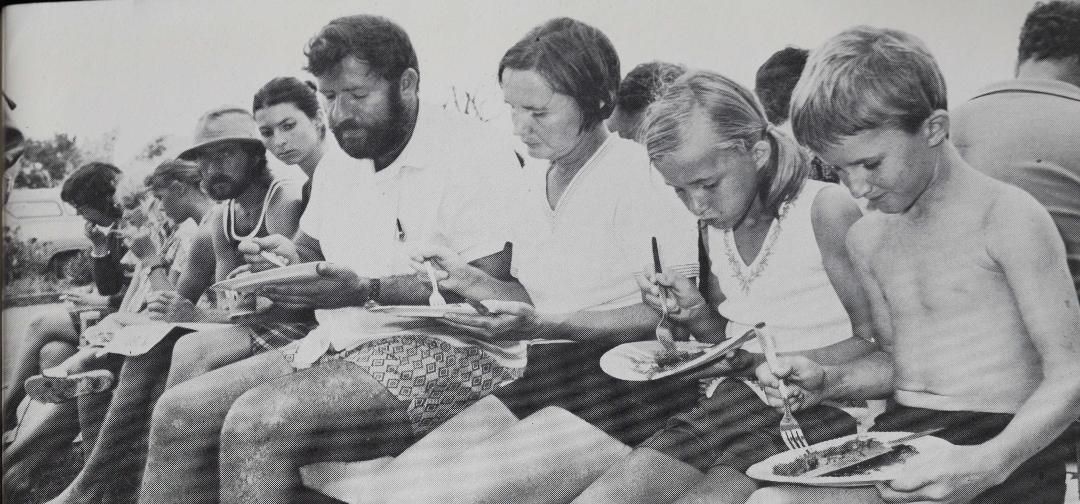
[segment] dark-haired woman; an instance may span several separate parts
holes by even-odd
[[[266,83],[255,95],[253,101],[253,112],[266,148],[285,165],[297,165],[309,178],[303,189],[303,200],[305,207],[310,194],[311,178],[325,153],[326,122],[316,94],[316,89],[313,83],[290,77],[277,77]]]

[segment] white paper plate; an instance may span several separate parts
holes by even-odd
[[[473,307],[465,303],[459,303],[455,304],[449,304],[442,306],[414,305],[392,305],[372,307],[369,310],[373,312],[384,313],[403,317],[426,318],[442,318],[448,313],[472,315],[477,315],[478,313]]]
[[[774,474],[773,470],[776,465],[790,462],[810,450],[818,451],[844,443],[853,438],[872,438],[884,442],[900,438],[912,434],[907,432],[870,432],[861,434],[855,434],[819,443],[806,448],[791,450],[775,455],[751,466],[746,473],[750,477],[758,480],[774,482],[816,486],[843,487],[870,486],[876,482],[892,480],[897,470],[908,464],[918,464],[920,460],[924,460],[951,445],[947,440],[928,435],[904,443],[915,448],[918,453],[899,463],[878,468],[864,474],[838,477],[834,476],[807,477],[799,476],[782,476]]]
[[[628,381],[641,381],[656,380],[698,367],[723,357],[727,352],[744,344],[749,338],[736,338],[715,345],[699,342],[675,342],[679,351],[694,352],[704,351],[702,355],[669,369],[654,373],[656,357],[663,352],[663,345],[656,340],[625,343],[606,352],[600,359],[600,365],[604,372],[616,378]]]
[[[220,281],[212,285],[211,289],[222,290],[231,290],[240,292],[251,291],[263,286],[278,284],[285,284],[299,280],[313,279],[318,277],[317,269],[319,262],[310,262],[269,269],[261,272],[241,275]]]

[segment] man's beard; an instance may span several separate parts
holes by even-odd
[[[351,119],[345,120],[332,128],[334,135],[343,151],[352,157],[358,159],[373,159],[389,153],[401,143],[408,120],[400,91],[396,90],[388,95],[388,113],[386,118],[371,126],[361,126]],[[354,134],[347,137],[342,134],[349,131]],[[358,131],[364,134],[355,135]]]
[[[205,193],[213,199],[217,201],[223,201],[233,199],[239,196],[246,188],[251,181],[238,181],[224,175],[203,181],[203,188]],[[218,190],[219,184],[227,184],[227,188]]]

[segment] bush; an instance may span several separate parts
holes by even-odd
[[[34,238],[24,241],[19,238],[19,228],[12,228],[4,226],[4,268],[3,275],[5,286],[17,280],[36,276],[40,277],[46,275],[48,271],[48,260],[41,247]]]

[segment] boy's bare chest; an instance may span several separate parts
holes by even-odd
[[[978,227],[961,225],[924,228],[899,226],[886,235],[872,264],[873,274],[881,285],[886,299],[894,309],[924,309],[928,310],[956,308],[981,299],[987,290],[999,285],[1002,277],[1001,271],[990,255],[986,236]]]

